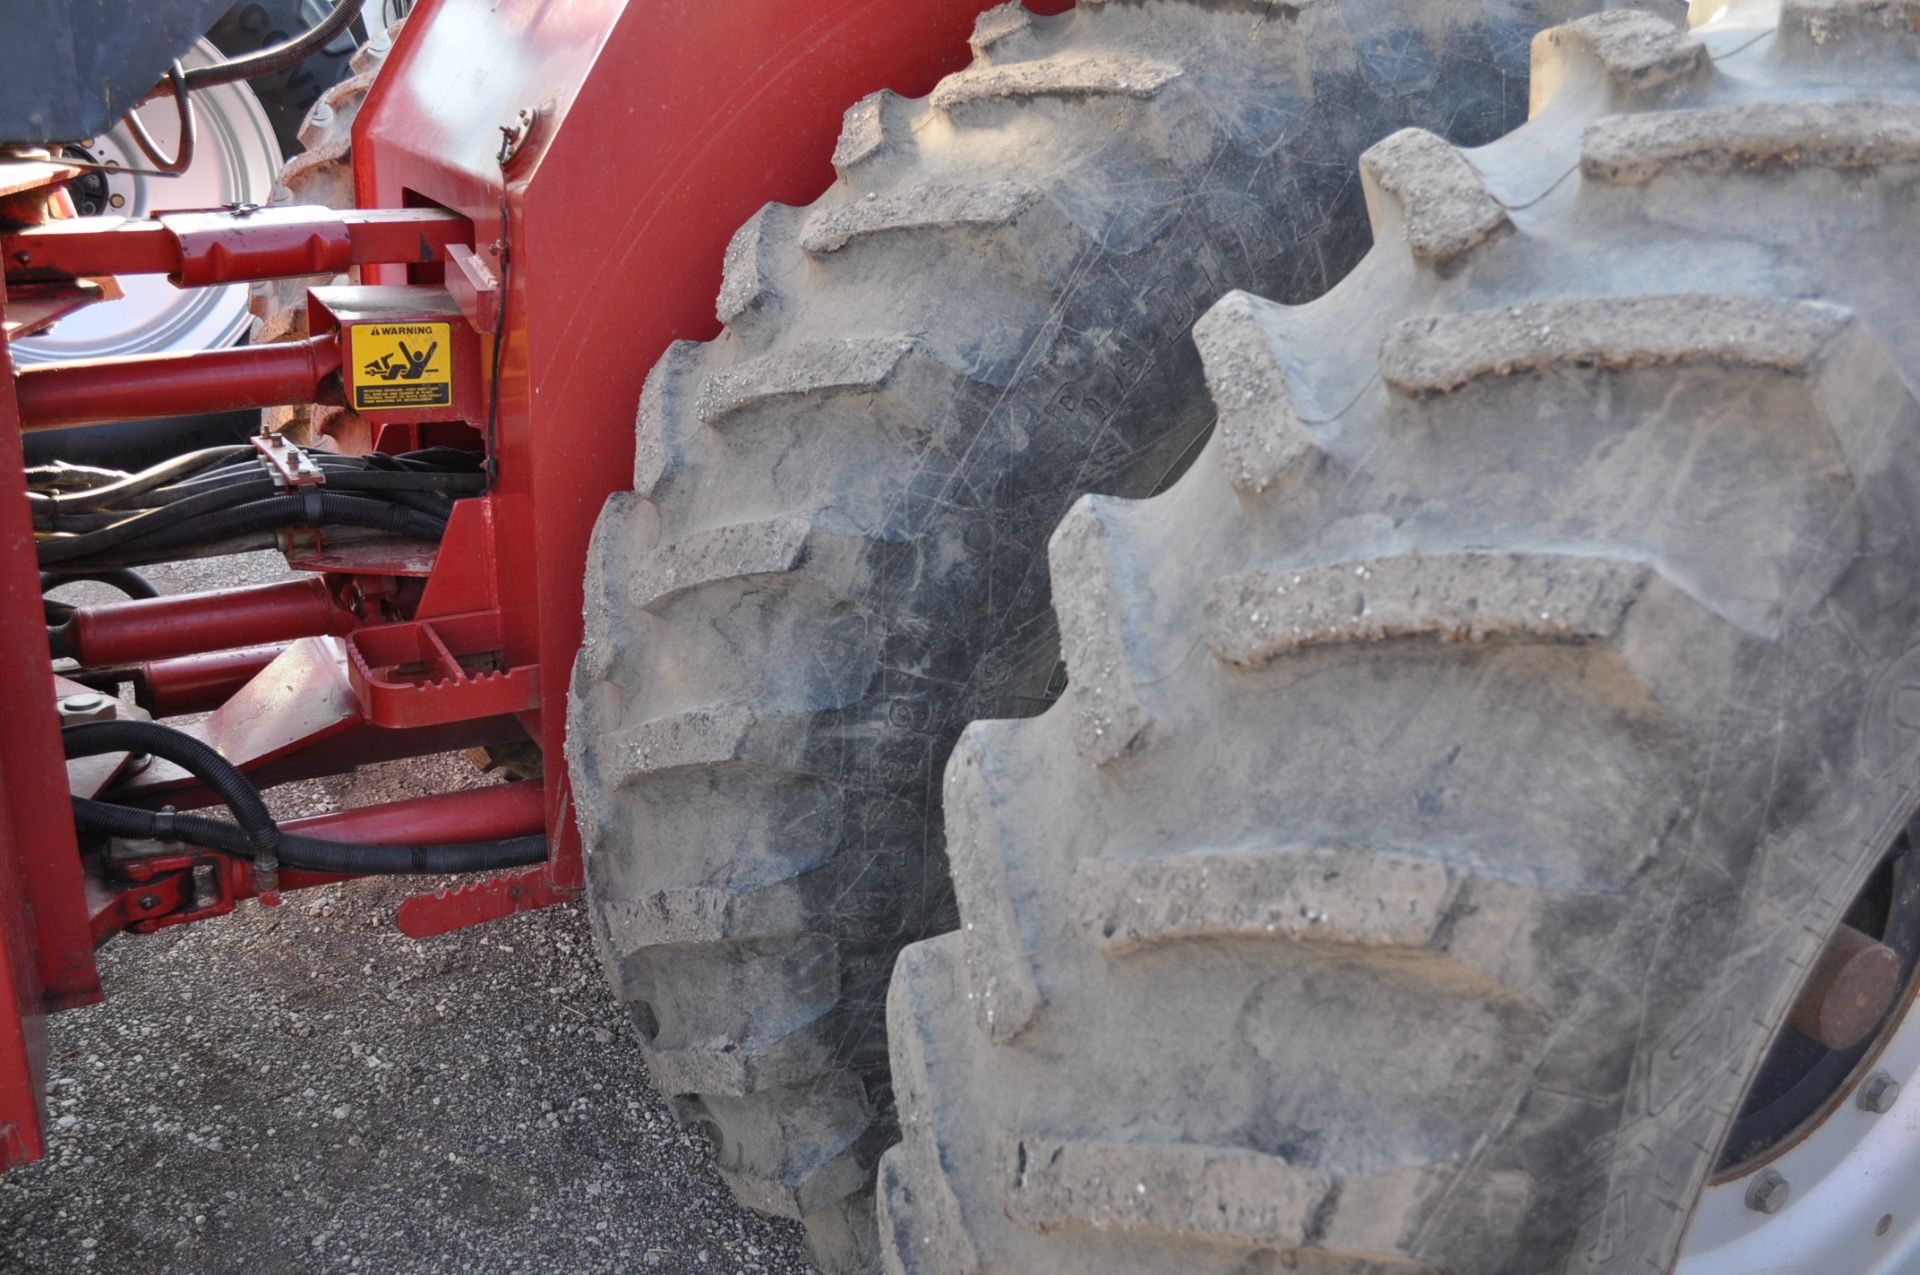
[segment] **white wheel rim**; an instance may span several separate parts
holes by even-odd
[[[1707,1188],[1695,1213],[1675,1275],[1898,1275],[1920,1269],[1920,1017],[1909,1009],[1877,1060],[1862,1070],[1856,1084],[1813,1131],[1752,1174]],[[1789,1202],[1775,1214],[1750,1209],[1745,1199],[1755,1176],[1770,1169],[1789,1183]],[[1890,1110],[1879,1115],[1862,1109],[1858,1101],[1859,1084],[1882,1070],[1900,1082],[1903,1091]]]
[[[251,326],[247,285],[179,290],[157,275],[122,278],[123,298],[90,306],[61,320],[51,331],[13,344],[15,361],[29,363],[213,348],[241,343]],[[107,192],[124,202],[101,212],[140,219],[155,211],[268,203],[281,157],[270,122],[251,88],[243,81],[193,93],[198,144],[193,163],[178,177],[145,177],[125,172],[107,175]],[[122,124],[85,146],[94,161],[141,169],[148,164]],[[178,142],[177,110],[171,95],[164,95],[140,108],[139,117],[163,153],[172,153]],[[209,65],[223,59],[214,45],[203,39],[181,61],[188,67]]]

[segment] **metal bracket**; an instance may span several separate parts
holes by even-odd
[[[411,938],[422,939],[568,901],[580,893],[555,889],[548,880],[548,865],[541,864],[447,891],[410,898],[401,905],[396,916],[397,927]]]
[[[321,485],[325,483],[325,473],[304,450],[279,434],[263,432],[250,440],[278,490],[288,490],[302,486]]]

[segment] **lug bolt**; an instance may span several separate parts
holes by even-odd
[[[1777,1214],[1787,1206],[1791,1193],[1790,1183],[1776,1169],[1768,1168],[1762,1170],[1751,1182],[1745,1194],[1745,1202],[1748,1208],[1769,1215]]]
[[[1875,1114],[1883,1114],[1891,1110],[1899,1098],[1902,1086],[1890,1073],[1884,1070],[1878,1070],[1865,1081],[1858,1092],[1857,1103],[1861,1110]]]

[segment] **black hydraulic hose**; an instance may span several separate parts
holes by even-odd
[[[332,495],[311,487],[301,493],[258,500],[175,522],[144,537],[137,547],[140,560],[159,561],[170,551],[294,526],[352,526],[436,541],[444,531],[445,522],[399,505],[345,495]]]
[[[133,599],[151,599],[160,596],[156,588],[136,571],[122,568],[101,569],[81,571],[69,574],[55,571],[41,571],[40,586],[44,593],[71,583],[82,581],[92,581],[112,587]]]
[[[363,875],[434,875],[496,870],[535,865],[547,859],[546,838],[541,834],[491,841],[427,845],[390,845],[340,842],[282,831],[278,855],[283,864],[309,871]],[[160,813],[75,797],[72,801],[76,824],[83,831],[112,836],[186,841],[235,857],[249,857],[241,828],[220,820],[200,816]]]
[[[383,493],[385,499],[443,523],[451,519],[452,512],[452,501],[445,497],[414,491],[397,490]]]
[[[484,474],[408,469],[401,470],[365,469],[328,472],[324,486],[345,491],[400,491],[437,493],[445,495],[475,495],[485,490]]]
[[[153,585],[137,572],[122,568],[103,568],[66,575],[57,572],[41,571],[40,579],[46,623],[50,630],[66,623],[77,608],[74,604],[46,597],[49,592],[70,583],[81,581],[94,581],[116,589],[133,599],[148,599],[160,596]]]
[[[336,456],[310,451],[307,458],[316,462],[326,475],[326,485],[341,490],[381,490],[390,489],[438,491],[454,495],[477,495],[485,490],[485,476],[476,468],[461,469],[418,462],[394,464],[368,464],[368,458]],[[153,492],[156,503],[171,503],[195,494],[207,487],[265,472],[256,465],[242,464],[222,467]],[[382,461],[405,461],[405,457],[382,457]]]
[[[304,33],[246,56],[228,59],[210,66],[194,68],[185,72],[186,89],[195,90],[289,70],[331,42],[358,16],[364,0],[337,0],[333,10],[322,20]],[[156,92],[168,87],[163,84],[156,87]]]
[[[127,499],[179,481],[231,457],[253,453],[251,446],[240,444],[198,450],[180,455],[140,472],[106,484],[70,494],[29,492],[29,503],[38,506],[57,506],[77,509],[97,509],[121,503]]]
[[[39,563],[43,567],[98,555],[143,537],[154,536],[187,520],[221,511],[272,494],[272,483],[266,474],[258,473],[254,481],[213,488],[187,499],[154,509],[124,516],[110,525],[65,538],[42,540],[35,545]]]
[[[74,511],[62,509],[36,509],[32,511],[33,530],[37,533],[83,533],[109,527],[132,516],[135,511]]]
[[[170,69],[168,82],[176,102],[178,121],[178,135],[175,153],[171,158],[163,154],[139,118],[137,109],[128,112],[123,121],[134,140],[157,174],[170,176],[184,173],[193,162],[197,141],[195,118],[186,75],[180,62],[175,60]]]
[[[55,460],[47,464],[30,466],[25,470],[30,496],[47,491],[82,491],[126,480],[130,475],[123,470],[73,463],[63,460]]]
[[[71,759],[121,751],[149,754],[180,766],[218,795],[237,820],[236,833],[244,839],[245,853],[256,859],[275,857],[282,835],[253,784],[231,763],[206,743],[180,730],[151,722],[114,720],[76,724],[62,729],[64,757]]]

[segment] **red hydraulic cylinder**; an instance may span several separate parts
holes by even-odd
[[[357,616],[336,604],[322,580],[316,578],[230,590],[113,602],[78,608],[63,629],[63,652],[87,667],[126,665],[322,635],[342,635],[357,626]]]
[[[286,649],[284,644],[276,643],[147,661],[139,667],[135,681],[137,704],[156,719],[212,711],[222,704]]]
[[[472,223],[457,214],[435,209],[336,210],[308,205],[285,208],[164,214],[144,220],[103,217],[64,218],[0,235],[0,251],[11,283],[28,283],[107,275],[164,274],[179,286],[202,286],[267,278],[339,274],[360,263],[433,263],[451,244],[472,244]]]
[[[14,388],[25,432],[97,423],[316,402],[340,403],[338,384],[321,385],[341,369],[338,335],[330,332],[307,340],[172,354],[37,365],[17,372]]]

